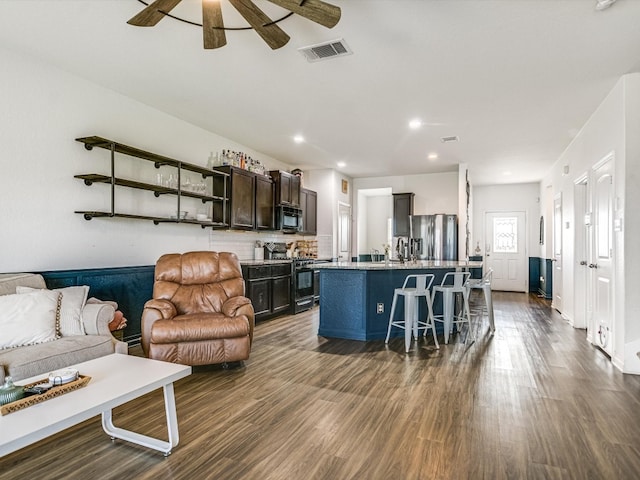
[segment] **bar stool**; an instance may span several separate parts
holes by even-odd
[[[493,270],[490,267],[481,279],[471,279],[467,282],[470,289],[482,289],[484,296],[485,302],[484,306],[481,306],[479,314],[483,316],[486,309],[489,322],[490,329],[493,334],[495,332],[494,313],[493,308],[491,287]]]
[[[433,318],[432,298],[429,290],[433,284],[434,274],[413,274],[407,276],[402,287],[395,289],[390,313],[388,330],[385,342],[388,344],[392,325],[405,330],[405,351],[408,353],[410,347],[412,331],[415,338],[418,338],[419,329],[425,328],[424,336],[431,327],[436,347],[439,348]],[[404,319],[394,320],[394,316],[397,300],[399,296],[404,296]],[[427,304],[427,317],[426,321],[419,321],[419,300],[423,296]],[[415,287],[406,287],[411,279],[415,279]]]
[[[444,326],[444,334],[445,344],[448,344],[449,336],[454,324],[467,323],[469,332],[472,336],[469,305],[469,290],[468,281],[470,277],[470,272],[447,272],[440,285],[433,288],[433,301],[437,292],[441,292],[442,296],[443,314],[434,316],[435,321],[443,322]],[[462,294],[462,308],[459,315],[455,315],[455,305],[457,294]]]

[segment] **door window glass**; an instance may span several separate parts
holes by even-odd
[[[494,217],[493,222],[493,249],[494,253],[518,253],[518,232],[517,217]]]

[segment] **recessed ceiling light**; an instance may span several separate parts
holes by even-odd
[[[303,143],[305,140],[303,136],[301,135],[297,135],[293,137],[293,141],[298,144]]]
[[[427,158],[430,160],[434,160],[438,159],[438,154],[434,152],[435,153],[429,153]]]
[[[337,162],[337,167],[342,168],[346,166],[346,163],[342,161],[338,161],[340,162]]]
[[[409,128],[413,130],[416,130],[420,128],[423,124],[423,122],[419,119],[414,119],[409,122]]]

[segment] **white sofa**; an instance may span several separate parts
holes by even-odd
[[[14,380],[18,380],[46,373],[84,361],[115,353],[128,354],[128,348],[127,343],[116,340],[111,334],[108,325],[114,315],[114,310],[112,306],[107,304],[85,304],[80,315],[85,335],[78,335],[62,336],[55,340],[33,345],[20,346],[6,349],[0,349],[0,381],[4,381],[5,375],[10,375]],[[43,289],[47,288],[43,277],[37,274],[21,273],[13,274],[0,274],[0,295],[15,294],[17,286]]]

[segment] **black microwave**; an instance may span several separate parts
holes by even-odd
[[[302,227],[302,211],[298,208],[287,206],[277,206],[276,220],[277,228],[284,233],[297,233],[301,231]]]

